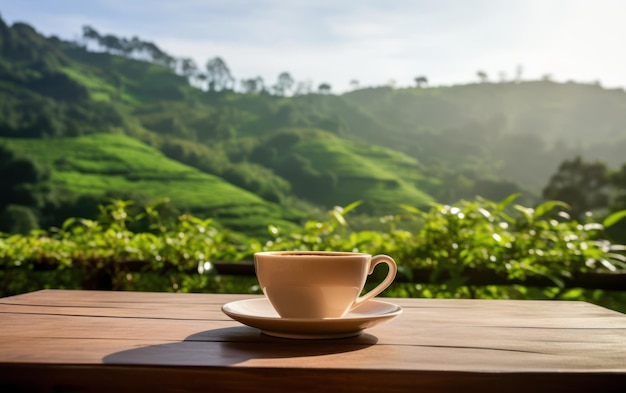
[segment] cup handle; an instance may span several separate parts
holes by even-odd
[[[383,281],[378,285],[374,288],[362,296],[358,297],[353,304],[350,309],[351,310],[366,301],[376,296],[385,290],[393,281],[397,273],[397,267],[396,263],[393,258],[387,255],[381,254],[373,257],[370,262],[369,270],[368,275],[372,274],[376,266],[381,263],[386,263],[389,268],[387,275]]]

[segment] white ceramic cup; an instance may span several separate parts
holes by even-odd
[[[264,252],[255,253],[254,258],[256,273],[260,286],[274,308],[282,318],[307,318],[311,319],[330,318],[341,318],[352,309],[379,294],[391,284],[397,274],[397,266],[394,260],[386,255],[377,255],[373,257],[369,254],[345,252],[288,251]],[[388,274],[383,281],[370,291],[361,296],[367,277],[379,263],[386,263],[389,268]]]

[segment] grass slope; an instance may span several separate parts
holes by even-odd
[[[285,220],[285,214],[279,206],[270,203],[251,193],[237,187],[221,179],[164,157],[160,152],[136,140],[123,135],[107,134],[94,134],[75,138],[35,139],[1,139],[23,154],[32,156],[53,168],[52,179],[57,186],[73,194],[103,194],[110,190],[127,192],[155,199],[167,197],[182,210],[206,213],[218,217],[220,221],[237,229],[262,229],[271,224],[289,227],[293,225]]]
[[[416,206],[425,206],[434,200],[425,190],[431,180],[423,175],[423,168],[416,159],[386,148],[343,139],[329,133],[319,132],[295,143],[287,154],[297,154],[309,160],[315,170],[321,173],[332,173],[338,180],[332,192],[327,195],[325,203],[345,205],[360,199],[377,213],[384,214],[397,210],[399,204],[408,204]]]

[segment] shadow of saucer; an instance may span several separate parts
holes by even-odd
[[[264,335],[257,329],[245,326],[236,326],[199,332],[189,336],[183,341],[136,348],[118,352],[103,357],[103,363],[108,364],[208,366],[224,366],[233,365],[256,359],[277,359],[311,357],[353,352],[365,349],[377,343],[378,337],[363,333],[355,337],[339,339],[311,340],[284,339]]]

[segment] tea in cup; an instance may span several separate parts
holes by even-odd
[[[277,252],[263,252],[255,253],[254,258],[256,274],[262,290],[278,314],[283,318],[306,318],[311,319],[340,318],[359,305],[379,294],[391,284],[397,274],[397,266],[394,260],[386,255],[372,255],[363,253],[310,251],[279,251]],[[367,278],[381,262],[388,265],[389,270],[384,280],[373,289],[361,296]]]

